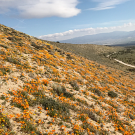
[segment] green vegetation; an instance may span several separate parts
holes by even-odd
[[[10,69],[8,68],[3,68],[5,67],[1,68],[0,67],[0,72],[3,74],[0,74],[0,76],[2,75],[6,75],[9,71],[10,73]]]
[[[0,124],[3,128],[4,129],[3,131],[0,127],[0,134],[4,134],[5,132],[9,135],[15,135],[15,134],[12,130],[12,126],[10,122],[8,117],[4,116],[0,111]]]
[[[102,94],[100,90],[96,89],[89,88],[89,90],[98,95],[99,96],[103,95]]]
[[[6,60],[11,63],[21,65],[20,61],[16,59],[11,57],[7,57]]]
[[[79,86],[76,81],[71,81],[69,82],[74,89],[78,91],[79,91]]]
[[[37,135],[42,135],[39,130],[38,132],[35,126],[33,126],[33,123],[28,122],[26,119],[22,118],[19,119],[16,119],[17,122],[21,121],[19,122],[23,121],[22,125],[21,126],[21,131],[24,131],[22,132],[29,134],[27,133],[31,134],[29,133],[33,134],[33,133]]]
[[[68,92],[67,92],[65,87],[58,84],[54,84],[53,87],[53,91],[57,93],[59,97],[62,93],[63,95],[64,96],[68,98],[69,96],[69,98],[74,96],[70,93]]]
[[[108,96],[114,98],[118,96],[117,93],[113,92],[114,91],[109,91],[108,94]]]

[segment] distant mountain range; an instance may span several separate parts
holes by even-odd
[[[125,32],[127,31],[116,31],[114,32],[107,33],[103,33],[92,35],[87,35],[83,36],[70,39],[66,40],[62,40],[59,42],[64,43],[80,44],[91,44],[106,45],[124,44],[135,44],[135,31]]]

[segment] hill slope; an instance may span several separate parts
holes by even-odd
[[[127,75],[122,71],[107,67],[97,63],[64,51],[54,46],[43,41],[0,24],[0,110],[0,134],[4,135],[9,134],[24,135],[28,134],[35,135],[42,135],[57,134],[62,135],[66,134],[85,135],[92,134],[107,135],[131,135],[135,134],[135,75],[127,74]]]
[[[110,46],[90,44],[76,44],[60,43],[49,41],[45,41],[48,43],[58,47],[66,51],[71,52],[77,55],[78,56],[82,56],[88,59],[96,62],[106,66],[109,67],[115,68],[116,69],[121,70],[128,73],[128,72],[132,72],[134,75],[134,68],[131,68],[125,65],[119,63],[114,60],[114,58],[119,59],[117,60],[122,60],[124,62],[128,64],[133,64],[134,66],[135,58],[135,50],[134,46],[127,47],[129,46],[124,47],[114,46]],[[109,58],[106,56],[112,54],[115,53],[115,55],[111,55],[111,58]],[[42,41],[44,41],[43,39]]]

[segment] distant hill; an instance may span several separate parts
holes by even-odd
[[[62,40],[59,42],[64,43],[80,44],[97,44],[102,45],[109,44],[107,45],[120,44],[129,44],[134,42],[135,44],[135,31],[126,32],[124,31],[114,31],[116,32],[107,33],[103,33],[92,35],[87,35],[83,36],[70,39],[66,40]]]

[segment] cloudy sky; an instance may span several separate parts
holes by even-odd
[[[17,30],[25,33],[29,35],[48,40],[54,41],[58,41],[72,38],[74,37],[88,35],[102,33],[116,31],[130,31],[135,30],[135,0],[0,0],[0,24],[7,25],[5,26],[11,27]]]

